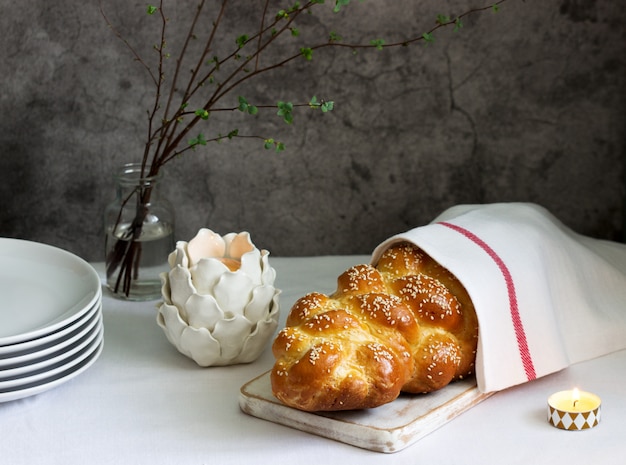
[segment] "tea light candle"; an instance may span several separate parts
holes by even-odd
[[[601,399],[596,395],[592,393],[580,391],[576,388],[572,390],[558,392],[551,395],[548,400],[548,419],[549,423],[557,428],[567,430],[583,430],[592,428],[598,425],[600,420],[601,404]]]

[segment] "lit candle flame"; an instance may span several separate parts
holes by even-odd
[[[576,407],[576,403],[580,400],[580,394],[578,388],[574,388],[572,394],[573,405],[574,409]]]

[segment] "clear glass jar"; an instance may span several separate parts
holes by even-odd
[[[169,270],[167,260],[169,255],[174,249],[174,211],[170,202],[159,194],[159,183],[162,178],[162,172],[149,177],[150,166],[146,167],[142,174],[141,164],[125,164],[115,175],[116,199],[106,207],[104,217],[105,241],[105,257],[107,277],[107,286],[115,296],[129,300],[147,300],[158,299],[161,295],[160,273]]]

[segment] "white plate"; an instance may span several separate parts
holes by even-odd
[[[3,381],[29,374],[35,374],[51,368],[60,365],[72,357],[79,353],[93,341],[100,331],[101,319],[101,315],[99,312],[81,332],[74,337],[72,343],[54,351],[42,358],[38,358],[26,364],[16,364],[2,368],[0,368],[0,388]]]
[[[74,342],[84,335],[86,331],[94,325],[97,319],[97,315],[101,310],[101,301],[99,300],[86,314],[74,322],[60,330],[41,338],[22,343],[4,347],[0,347],[0,370],[20,364],[32,363],[36,359],[44,357]]]
[[[7,402],[16,400],[35,395],[46,391],[56,387],[74,378],[85,371],[88,368],[98,359],[102,351],[103,345],[102,338],[100,338],[100,342],[95,348],[84,360],[62,372],[53,375],[45,379],[28,386],[24,386],[15,390],[8,390],[5,392],[0,392],[0,402]]]
[[[103,340],[103,329],[101,324],[95,338],[87,347],[66,362],[50,368],[34,375],[27,376],[16,380],[4,381],[0,381],[0,399],[3,394],[7,394],[32,388],[47,383],[48,380],[57,378],[65,374],[73,371],[72,369],[82,364],[82,362],[90,358],[91,354],[97,351]]]
[[[78,364],[87,357],[99,344],[103,335],[102,325],[100,323],[95,331],[80,343],[80,350],[73,354],[69,358],[63,359],[57,363],[36,371],[24,373],[20,375],[0,379],[0,393],[12,390],[20,389],[23,387],[32,385],[66,370]]]
[[[69,252],[44,244],[14,239],[0,238],[0,346],[6,346],[41,337],[67,325],[74,321],[91,308],[101,294],[101,284],[98,274],[87,262]]]

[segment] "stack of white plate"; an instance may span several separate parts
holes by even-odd
[[[87,262],[68,252],[48,245],[13,239],[0,238],[0,402],[5,402],[41,393],[73,378],[84,371],[95,362],[102,350],[103,339],[101,283],[98,274]]]

